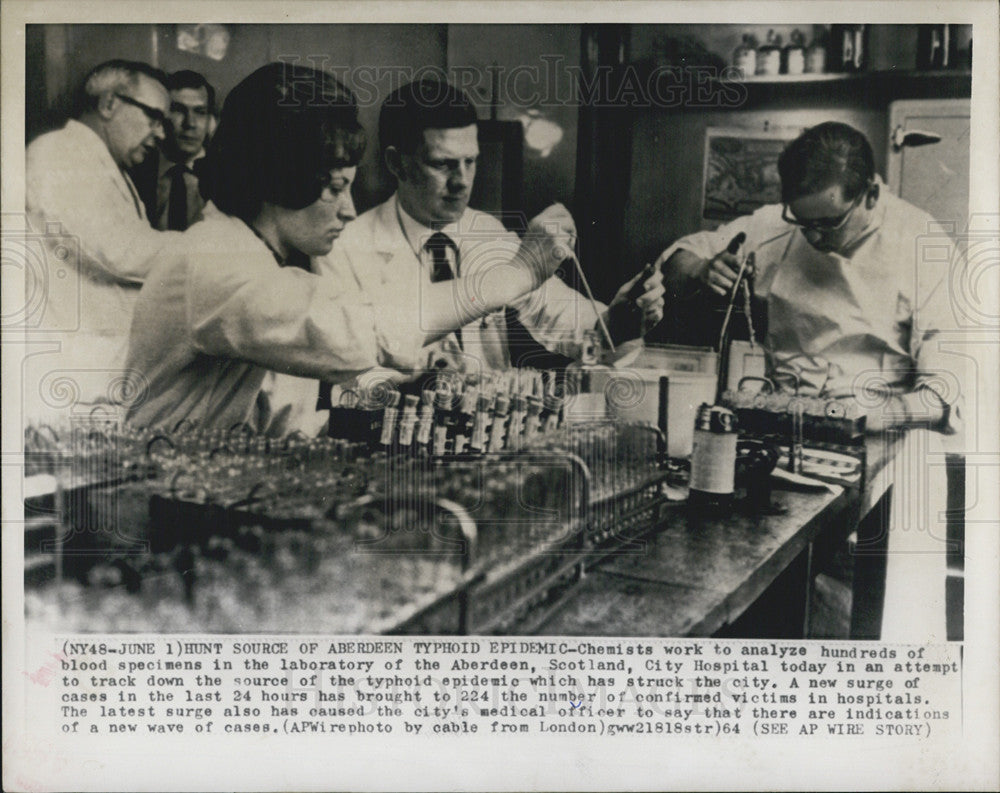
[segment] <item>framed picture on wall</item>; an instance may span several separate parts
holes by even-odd
[[[754,130],[736,127],[708,127],[706,131],[703,181],[702,224],[710,227],[753,212],[761,206],[780,202],[780,181],[777,166],[777,160],[784,147],[802,131],[797,128],[782,128],[766,130]]]

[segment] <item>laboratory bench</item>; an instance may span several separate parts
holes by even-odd
[[[894,454],[894,443],[868,439],[866,476],[854,486],[825,485],[806,491],[774,490],[780,514],[752,515],[739,508],[713,513],[691,509],[666,466],[653,463],[664,444],[653,428],[605,425],[567,430],[515,455],[471,455],[442,465],[434,460],[386,467],[386,458],[349,442],[296,439],[279,442],[245,436],[183,439],[138,434],[115,443],[117,464],[131,460],[130,471],[110,470],[97,464],[92,430],[83,449],[90,481],[56,471],[42,476],[65,485],[26,498],[26,600],[29,623],[66,631],[395,633],[671,636],[809,636],[809,600],[818,551],[846,538],[877,496],[875,475]],[[404,483],[408,497],[385,497],[387,476]],[[50,453],[42,465],[56,470]]]
[[[866,473],[858,487],[834,487],[816,492],[774,491],[774,501],[785,509],[780,515],[750,515],[735,509],[720,515],[698,514],[681,505],[667,512],[660,526],[632,547],[617,551],[590,568],[571,599],[537,629],[540,634],[570,635],[683,636],[737,635],[747,638],[743,630],[774,637],[792,638],[812,635],[810,611],[815,571],[822,561],[818,556],[830,554],[855,531],[860,520],[870,513],[891,483],[881,474],[901,447],[900,433],[866,438]]]

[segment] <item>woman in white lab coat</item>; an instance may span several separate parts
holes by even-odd
[[[223,107],[219,127],[198,172],[207,204],[204,221],[191,228],[176,245],[159,256],[141,292],[131,329],[127,366],[130,385],[126,419],[133,424],[171,428],[185,420],[199,427],[227,428],[243,422],[267,434],[280,434],[288,428],[261,387],[269,371],[336,382],[377,366],[414,370],[420,349],[430,340],[494,311],[540,285],[555,271],[561,259],[554,251],[571,249],[575,230],[566,210],[540,215],[502,279],[479,279],[475,284],[437,283],[419,303],[409,291],[389,285],[378,295],[362,297],[346,283],[313,274],[313,258],[326,255],[355,212],[350,189],[365,142],[352,93],[328,73],[285,63],[272,63],[257,70],[232,90]],[[476,301],[455,301],[455,288],[475,291]]]

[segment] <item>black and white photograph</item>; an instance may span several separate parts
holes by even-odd
[[[46,701],[6,789],[182,789],[655,789],[737,787],[987,789],[998,781],[996,746],[998,217],[996,8],[987,3],[770,4],[621,4],[510,4],[504,16],[468,4],[214,3],[17,4],[4,17],[4,621],[25,649],[4,656],[4,677],[26,687],[17,712]],[[144,734],[175,729],[209,753],[213,737],[254,752],[275,741],[397,741],[403,758],[450,731],[494,764],[527,733],[599,733],[573,771],[519,776],[525,757],[496,773],[360,769],[361,753],[342,777],[318,779],[272,757],[260,782],[183,770],[159,784],[141,765],[151,741],[113,761],[117,782],[73,764],[41,772],[46,750],[69,759],[91,740],[115,756],[120,722]],[[703,764],[726,743],[688,743],[704,731],[752,756],[777,751],[772,735],[810,747],[785,779]],[[631,732],[629,758],[695,746],[688,770],[666,777],[619,760],[593,770]],[[916,778],[972,732],[993,752],[936,779]],[[876,768],[887,737],[906,746],[886,777]],[[864,759],[827,777],[819,769],[854,746]]]

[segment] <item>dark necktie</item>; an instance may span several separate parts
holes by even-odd
[[[458,267],[458,250],[453,240],[447,235],[441,232],[435,232],[425,244],[425,249],[431,253],[433,265],[431,277],[432,282],[437,282],[451,280],[454,276],[449,263],[446,251],[450,247],[454,253],[457,271]]]
[[[451,280],[455,277],[448,260],[446,249],[451,247],[455,258],[455,272],[459,272],[459,256],[456,244],[448,235],[441,232],[434,232],[425,244],[424,248],[432,254],[432,266],[431,281],[435,283]],[[456,336],[459,347],[464,350],[461,329],[457,329]]]
[[[186,167],[182,164],[176,164],[171,169],[171,181],[168,202],[168,229],[182,231],[188,228],[187,189],[185,178]]]

